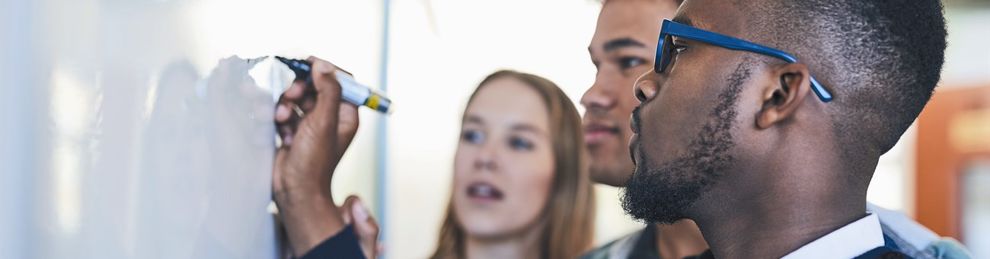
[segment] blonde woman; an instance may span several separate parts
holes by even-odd
[[[581,119],[574,105],[554,83],[534,75],[510,71],[498,71],[482,81],[470,98],[462,120],[462,130],[455,157],[453,183],[450,201],[433,258],[575,258],[590,248],[593,235],[594,204],[592,198],[593,191],[586,166],[586,156],[583,146]]]

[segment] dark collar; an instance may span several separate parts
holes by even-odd
[[[895,242],[886,234],[884,234],[885,245],[871,250],[866,253],[855,258],[856,259],[896,259],[913,258],[898,251],[899,248]],[[710,249],[705,251],[705,252],[699,255],[691,257],[687,257],[684,259],[715,259]]]
[[[647,226],[640,232],[639,237],[633,247],[628,257],[631,259],[647,259],[645,258],[653,259],[660,258],[657,243],[658,229],[655,224],[647,224]]]

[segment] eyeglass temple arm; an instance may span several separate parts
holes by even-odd
[[[726,48],[734,50],[752,52],[777,58],[784,60],[790,63],[797,63],[797,59],[791,55],[783,51],[735,38],[679,24],[675,22],[670,22],[665,20],[661,31],[669,35],[700,41]],[[820,100],[824,102],[830,102],[833,98],[831,94],[812,76],[810,78],[813,90]]]

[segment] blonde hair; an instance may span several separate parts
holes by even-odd
[[[483,86],[496,79],[511,78],[522,82],[537,92],[546,105],[549,116],[549,124],[551,128],[555,168],[550,195],[542,215],[545,225],[539,239],[540,257],[553,259],[560,258],[576,258],[591,247],[593,235],[594,209],[593,191],[587,164],[587,155],[584,149],[583,132],[581,118],[574,105],[562,90],[549,80],[535,75],[506,70],[500,70],[486,77],[479,85],[469,99],[469,105]],[[446,214],[441,227],[437,247],[431,259],[465,258],[465,234],[462,228],[456,221],[453,210],[453,203],[449,201]]]

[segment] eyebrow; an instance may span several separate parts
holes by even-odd
[[[479,117],[474,115],[467,115],[464,119],[463,124],[472,123],[480,124],[484,125],[484,121]]]
[[[603,49],[605,52],[609,52],[613,51],[617,49],[628,47],[637,47],[644,48],[647,46],[641,42],[631,38],[626,38],[622,38],[611,40],[607,42],[603,45]]]
[[[512,125],[510,129],[512,131],[516,131],[531,132],[540,135],[545,135],[544,131],[530,124],[522,123],[518,123]],[[485,125],[484,120],[477,116],[473,115],[467,115],[464,119],[464,124],[472,123],[476,124]]]
[[[534,133],[540,135],[544,135],[545,133],[544,131],[529,124],[516,124],[511,127],[512,132],[513,131],[526,131]]]

